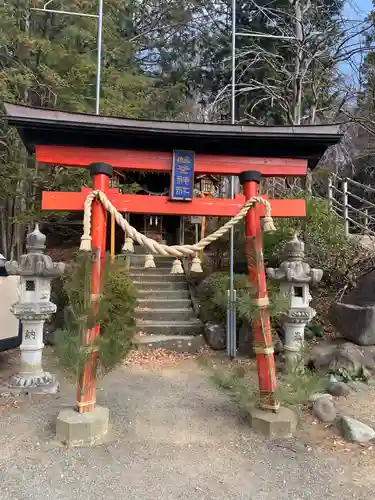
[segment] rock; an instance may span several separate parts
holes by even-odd
[[[43,341],[45,345],[53,346],[55,345],[54,330],[51,331],[48,324],[45,324],[43,328]]]
[[[332,422],[336,419],[337,413],[335,406],[332,400],[327,397],[321,397],[316,400],[313,405],[313,413],[316,418],[323,422],[328,423]]]
[[[342,302],[336,302],[331,305],[329,312],[329,318],[332,324],[341,335],[346,339],[362,346],[375,345],[375,271],[372,271],[359,280],[355,289],[354,289],[344,296]]]
[[[371,381],[368,381],[368,383],[363,382],[359,381],[353,381],[351,380],[347,382],[347,384],[352,390],[356,392],[367,391],[369,390],[369,386],[371,386]]]
[[[217,350],[224,350],[226,346],[226,332],[223,326],[216,324],[208,322],[206,323],[204,328],[205,336],[207,343],[212,349]]]
[[[273,332],[273,339],[274,353],[277,354],[284,351],[283,344],[279,335],[278,332],[274,331]]]
[[[372,346],[364,347],[360,347],[354,344],[348,342],[342,343],[329,343],[323,342],[313,348],[310,355],[309,366],[319,371],[329,372],[339,374],[344,374],[349,378],[361,378],[368,369],[371,373],[375,373],[375,348]]]
[[[361,443],[365,443],[375,438],[375,432],[372,428],[365,424],[357,420],[347,416],[343,416],[341,419],[341,427],[344,438],[349,441],[353,441]]]
[[[337,344],[323,342],[313,347],[311,351],[308,363],[309,367],[318,371],[322,371],[327,372],[332,359],[338,347]]]
[[[243,321],[243,322],[238,333],[238,353],[243,356],[254,357],[255,355],[253,347],[253,343],[252,326],[249,321]]]
[[[57,342],[57,337],[66,326],[70,324],[74,321],[74,316],[72,310],[70,306],[65,306],[60,312],[59,309],[50,321],[44,324],[43,336],[43,340],[46,345],[55,346]]]
[[[329,377],[329,384],[335,384],[339,383],[339,380],[332,374],[330,374]]]
[[[253,339],[252,326],[250,322],[244,321],[239,331],[238,336],[239,341],[238,346],[238,353],[245,356],[254,357],[255,355],[253,347]],[[277,331],[273,330],[273,341],[274,353],[277,354],[281,353],[283,350],[283,344],[279,335]]]
[[[314,403],[319,399],[324,398],[326,398],[332,401],[333,399],[332,395],[327,393],[321,393],[317,392],[319,393],[314,393],[310,395],[309,400],[309,402]]]
[[[346,396],[350,394],[352,392],[349,386],[344,382],[339,382],[339,381],[335,383],[329,383],[328,387],[327,388],[328,393],[335,397]]]
[[[331,305],[328,316],[330,321],[337,331],[347,340],[354,342],[355,344],[364,346],[371,345],[375,345],[375,306],[360,306],[351,304],[335,303]]]

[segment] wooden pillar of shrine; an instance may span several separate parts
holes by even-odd
[[[259,405],[262,409],[275,411],[280,407],[275,397],[276,383],[276,374],[274,356],[273,343],[268,306],[269,302],[268,297],[262,245],[262,234],[258,207],[256,206],[249,210],[246,219],[245,237],[248,260],[248,274],[252,289],[252,300],[257,309],[256,315],[252,321],[254,350],[256,354],[258,375],[259,393],[260,398]],[[258,195],[258,185],[261,179],[261,173],[257,171],[246,171],[239,174],[240,181],[243,186],[244,194],[246,200]]]
[[[91,287],[91,298],[95,308],[95,301],[101,296],[103,285],[103,272],[106,249],[107,213],[105,208],[98,200],[94,200],[92,206],[91,232],[92,246]],[[76,404],[77,411],[81,413],[90,412],[94,410],[96,405],[96,382],[97,352],[91,352],[85,366],[82,374],[79,378],[77,385]],[[105,163],[93,163],[88,167],[93,178],[93,189],[102,191],[107,195],[109,187],[109,181],[112,176],[112,166]],[[86,338],[82,339],[85,346],[89,346],[100,333],[100,326],[96,325],[95,327],[87,330],[86,334]]]

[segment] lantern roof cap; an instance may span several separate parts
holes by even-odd
[[[36,224],[34,230],[27,235],[26,239],[27,245],[26,243],[27,252],[30,253],[35,253],[42,252],[45,250],[46,246],[45,244],[46,240],[46,236],[40,231],[38,222]]]

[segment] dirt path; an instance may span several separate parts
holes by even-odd
[[[42,397],[16,402],[2,398],[0,404],[0,479],[2,500],[77,500],[84,496],[85,500],[217,500],[312,500],[318,498],[325,500],[367,500],[373,496],[373,485],[351,480],[351,466],[346,462],[339,463],[339,455],[319,451],[319,446],[307,446],[297,439],[267,441],[250,431],[246,423],[241,420],[234,404],[212,384],[205,373],[191,360],[182,360],[175,366],[158,370],[141,369],[133,366],[120,368],[105,379],[102,390],[98,391],[98,403],[110,407],[112,428],[106,444],[93,448],[67,449],[54,442],[53,422],[59,410],[64,406],[71,406],[74,399],[74,387],[62,379],[62,392],[56,396]]]

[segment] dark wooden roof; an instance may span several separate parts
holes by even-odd
[[[177,149],[192,150],[198,153],[235,155],[242,156],[307,159],[312,166],[316,164],[329,146],[336,144],[342,140],[338,125],[320,126],[257,126],[141,120],[112,117],[37,108],[5,103],[6,121],[16,127],[27,149],[32,153],[35,145],[53,145],[110,148],[117,149],[134,149],[167,152]]]

